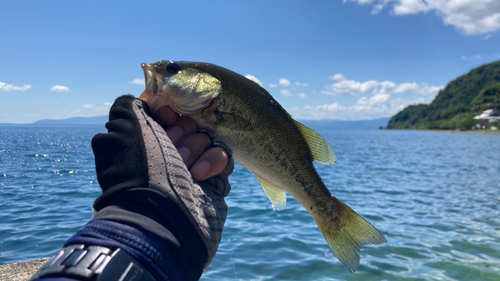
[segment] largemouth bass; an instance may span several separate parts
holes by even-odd
[[[334,165],[337,159],[330,145],[318,133],[294,120],[268,92],[256,83],[234,72],[214,64],[191,62],[160,61],[152,64],[142,64],[145,76],[146,88],[141,97],[146,99],[149,106],[153,113],[165,106],[169,106],[179,114],[189,116],[202,128],[206,128],[212,131],[217,139],[224,140],[231,148],[236,161],[255,175],[274,206],[282,210],[286,204],[286,192],[290,193],[311,215],[335,255],[346,268],[352,272],[357,270],[360,258],[360,246],[370,244],[381,244],[386,242],[384,236],[373,226],[348,206],[332,195],[321,179],[313,165],[313,161]]]

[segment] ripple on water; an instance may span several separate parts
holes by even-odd
[[[378,246],[363,247],[361,251],[361,264],[357,273],[351,274],[336,259],[307,211],[289,195],[286,210],[274,211],[254,175],[237,165],[230,179],[233,187],[230,195],[226,198],[229,212],[219,250],[211,265],[204,273],[203,280],[500,280],[500,184],[498,177],[500,162],[492,151],[500,151],[500,136],[434,133],[406,131],[332,130],[321,122],[316,128],[332,145],[338,157],[337,165],[332,166],[316,164],[318,171],[332,193],[365,217],[385,235],[389,243]],[[104,131],[104,127],[65,127],[2,126],[0,132],[0,264],[49,256],[91,218],[91,205],[100,192],[97,182],[90,140],[95,133]]]

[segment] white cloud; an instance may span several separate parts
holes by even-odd
[[[375,1],[377,0],[343,0],[344,3],[351,1],[349,2],[357,2],[362,5],[366,4],[370,4],[374,2]]]
[[[51,90],[51,91],[60,92],[68,92],[69,90],[70,89],[66,86],[56,85],[52,87]]]
[[[393,91],[393,93],[401,93],[413,91],[419,91],[421,87],[416,83],[410,83],[406,82],[396,86],[398,87],[396,87]],[[390,91],[387,93],[391,93]]]
[[[465,60],[475,61],[483,59],[482,58],[482,56],[478,54],[474,54],[476,55],[466,56],[461,56],[462,59]]]
[[[375,93],[379,84],[376,80],[370,80],[363,83],[352,80],[342,80],[331,85],[327,86],[327,91],[322,91],[323,94],[328,94],[338,96],[354,96],[360,94],[364,94]]]
[[[427,95],[433,97],[434,97],[445,87],[441,86],[431,86],[426,84],[422,84],[416,91],[418,94]]]
[[[423,12],[427,12],[432,9],[427,5],[427,3],[421,0],[398,0],[392,2],[398,2],[394,6],[393,10],[394,14],[399,15],[406,15],[415,14]]]
[[[336,74],[330,78],[330,79],[339,81],[333,84],[325,86],[326,90],[321,91],[321,94],[339,96],[353,96],[367,94],[389,94],[411,92],[428,95],[434,95],[444,88],[443,86],[432,86],[424,83],[420,84],[406,82],[399,85],[391,81],[387,81],[379,82],[374,80],[370,80],[365,82],[361,82],[353,80],[348,80],[341,74]]]
[[[145,79],[143,78],[136,78],[131,81],[129,81],[129,83],[137,85],[145,85]]]
[[[271,88],[273,88],[277,87],[277,84],[269,84],[270,89]]]
[[[372,8],[371,14],[375,15],[377,14],[383,9],[384,5],[382,4],[376,4],[378,5],[374,5],[373,10]],[[344,1],[345,3],[345,0]]]
[[[0,82],[0,91],[25,91],[31,88],[32,87],[31,85],[15,86],[12,84],[7,84],[3,82]]]
[[[279,79],[279,85],[286,87],[290,86],[290,81],[286,79]]]
[[[399,16],[430,12],[435,11],[437,15],[441,17],[445,25],[452,25],[466,35],[473,35],[484,34],[494,32],[500,29],[500,1],[496,0],[344,0],[344,2],[356,2],[362,5],[369,4],[373,4],[372,14],[377,14],[385,7],[390,6],[392,14]]]
[[[280,94],[281,93],[284,97],[290,97],[294,95],[290,92],[291,91],[286,90],[281,90]]]
[[[345,78],[343,74],[337,73],[339,74],[336,74],[330,77],[330,79],[334,80],[339,81],[345,80]]]
[[[309,85],[307,83],[295,82],[295,85],[298,86],[304,86],[305,87]]]
[[[262,86],[262,84],[259,79],[258,80],[255,76],[251,75],[246,75],[245,77],[250,80],[256,82],[258,84],[260,85],[258,86]]]
[[[496,53],[496,54],[489,55],[481,54],[476,54],[467,56],[463,55],[461,57],[462,60],[471,61],[491,61],[500,58],[500,53]]]
[[[389,81],[384,81],[380,83],[381,88],[380,91],[382,93],[390,93],[391,91],[395,91],[398,86],[393,82]]]
[[[305,98],[309,97],[304,93],[298,93],[297,96],[302,99]]]
[[[389,117],[394,115],[409,105],[430,102],[424,98],[420,98],[412,100],[399,98],[393,100],[389,94],[379,93],[370,98],[362,97],[352,106],[343,106],[337,103],[321,105],[319,106],[307,106],[303,108],[294,108],[286,110],[296,119],[317,120],[327,119],[346,120],[365,120]]]
[[[107,115],[109,114],[109,110],[111,103],[106,102],[102,105],[88,104],[82,104],[80,108],[72,111],[69,111],[66,117],[64,118],[77,117],[90,117]]]

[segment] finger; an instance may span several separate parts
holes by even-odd
[[[170,107],[166,106],[164,107],[159,109],[156,114],[155,117],[156,120],[161,126],[166,127],[171,125],[175,123],[178,119],[179,115],[173,111]]]
[[[197,132],[198,128],[197,124],[190,118],[185,116],[180,116],[175,123],[170,126],[166,129],[166,133],[173,143],[173,144],[177,146],[185,137],[195,133]]]
[[[206,134],[202,133],[198,133],[187,136],[178,146],[178,150],[188,169],[203,155],[206,150],[211,144],[211,140]]]
[[[194,179],[198,181],[202,181],[221,173],[225,168],[228,164],[229,158],[226,152],[223,148],[217,147],[213,147],[206,151],[196,162],[191,169],[191,173]]]

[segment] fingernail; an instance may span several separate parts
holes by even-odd
[[[202,161],[202,162],[195,164],[191,170],[192,176],[198,179],[204,179],[210,170],[211,166],[209,162],[207,161]]]
[[[180,155],[184,162],[185,163],[187,163],[190,158],[191,154],[191,153],[190,149],[186,147],[181,147],[183,148],[178,149],[178,151]]]
[[[171,128],[170,128],[166,131],[167,135],[175,145],[177,143],[182,139],[183,135],[183,130],[179,127],[173,127]]]

